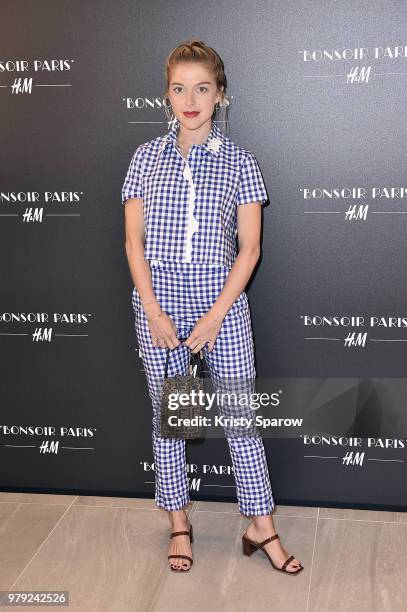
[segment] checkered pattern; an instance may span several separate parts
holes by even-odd
[[[183,157],[176,141],[179,127],[179,121],[175,119],[167,136],[160,136],[138,146],[131,160],[122,189],[122,205],[131,197],[143,198],[145,230],[145,259],[224,265],[231,268],[237,255],[237,207],[252,202],[267,203],[267,194],[257,161],[251,152],[237,145],[222,133],[213,121],[206,143],[190,147],[187,160]],[[198,228],[193,232],[191,254],[189,256],[187,236],[191,221],[189,217],[192,196],[193,202],[193,216]]]
[[[153,447],[156,485],[155,500],[157,505],[168,510],[177,510],[182,508],[190,501],[186,465],[185,439],[160,438],[160,399],[167,349],[153,346],[149,327],[136,286],[131,297],[135,318],[135,327],[153,409]],[[230,269],[224,266],[197,265],[173,262],[155,262],[150,265],[154,292],[161,306],[169,315],[176,325],[179,339],[188,336],[199,318],[207,312],[221,291]],[[247,295],[243,291],[231,307],[223,321],[212,352],[208,352],[206,345],[203,350],[206,362],[215,390],[219,389],[218,382],[233,379],[254,381],[256,374],[250,312]],[[263,443],[260,436],[227,436],[235,477],[237,498],[240,512],[247,516],[269,514],[275,508]],[[190,348],[181,345],[171,351],[168,366],[168,376],[173,376],[177,373],[187,375],[190,358]],[[228,406],[226,410],[233,412],[233,407]]]

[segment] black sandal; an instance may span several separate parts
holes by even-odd
[[[294,555],[289,556],[280,568],[275,565],[267,552],[264,548],[264,545],[273,540],[280,537],[276,534],[266,539],[260,543],[255,542],[251,540],[244,534],[242,537],[243,550],[243,554],[247,556],[251,556],[257,549],[261,549],[266,554],[272,565],[274,569],[284,572],[284,573],[296,575],[305,568],[299,563],[300,567],[295,571],[289,571],[286,569],[289,563],[295,558]]]
[[[179,571],[185,572],[189,571],[192,566],[193,562],[192,558],[186,555],[178,555],[172,554],[174,555],[168,555],[168,559],[173,558],[182,558],[186,559],[190,561],[190,566],[186,569],[182,569],[182,566],[179,568],[172,567],[170,563],[170,567],[172,571],[181,572]],[[189,531],[182,531],[174,532],[170,534],[170,538],[172,538],[179,535],[189,535],[190,539],[190,543],[192,544],[193,540],[193,535],[192,524],[190,524],[190,526]]]

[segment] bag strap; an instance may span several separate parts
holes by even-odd
[[[164,378],[168,377],[168,365],[170,350],[167,346],[166,353],[166,357],[164,374]],[[195,356],[198,356],[199,358],[200,373],[200,377],[203,378],[203,359],[201,355],[202,348]],[[181,342],[186,340],[188,338],[184,337],[186,338],[178,338]],[[190,350],[190,363],[191,361],[191,356],[193,356],[191,349]]]

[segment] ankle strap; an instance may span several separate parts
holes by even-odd
[[[177,531],[179,532],[174,532],[170,534],[170,536],[171,538],[178,535],[189,535],[190,533],[190,531]]]
[[[279,536],[276,532],[276,534],[268,538],[262,542],[258,544],[258,546],[262,547],[267,543],[275,539],[279,538]]]

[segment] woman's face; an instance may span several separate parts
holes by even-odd
[[[214,78],[204,63],[198,62],[181,62],[172,68],[169,86],[169,96],[174,114],[181,124],[188,129],[195,129],[200,127],[212,117],[215,103],[221,101],[221,92],[218,91]],[[186,116],[184,112],[193,112],[196,111],[196,115]]]

